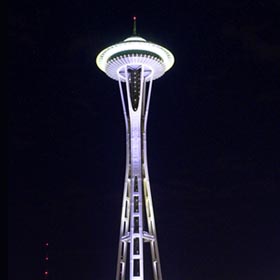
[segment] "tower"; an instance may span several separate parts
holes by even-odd
[[[159,253],[151,191],[148,172],[146,134],[148,114],[153,80],[158,79],[174,65],[174,58],[171,52],[162,46],[149,42],[136,34],[136,18],[134,17],[133,35],[121,42],[114,45],[110,46],[99,53],[96,59],[97,66],[111,78],[118,81],[123,109],[126,129],[126,168],[122,207],[117,265],[116,280],[144,280],[144,249],[147,245],[143,243],[149,243],[151,255],[153,275],[153,280],[161,280],[162,276]]]

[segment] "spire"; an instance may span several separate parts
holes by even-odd
[[[133,35],[136,36],[137,35],[136,28],[136,16],[134,16],[133,19]]]

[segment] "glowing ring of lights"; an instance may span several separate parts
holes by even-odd
[[[142,38],[137,36],[127,38],[125,41],[111,46],[105,49],[99,53],[96,59],[97,66],[111,78],[117,80],[119,79],[119,70],[122,66],[127,65],[146,65],[153,70],[153,79],[156,79],[160,77],[173,66],[174,62],[174,57],[170,51],[163,47],[153,43],[149,42]]]

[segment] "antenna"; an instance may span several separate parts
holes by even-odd
[[[137,35],[136,28],[136,20],[137,20],[136,16],[133,16],[133,35],[136,36]]]
[[[45,254],[44,255],[44,268],[45,266],[43,273],[43,280],[47,280],[49,279],[48,274],[49,276],[48,265],[49,258],[48,255],[48,249],[49,243],[47,242],[45,242],[44,247]]]

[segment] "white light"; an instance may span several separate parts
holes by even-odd
[[[134,63],[140,65],[146,65],[152,68],[154,72],[154,79],[158,78],[161,76],[173,66],[174,62],[174,57],[170,51],[163,47],[159,45],[149,42],[142,38],[137,36],[133,36],[128,38],[124,41],[120,43],[111,46],[105,49],[99,53],[96,59],[96,63],[99,68],[109,76],[114,79],[118,79],[117,69],[122,65],[125,65]],[[120,57],[111,60],[110,58],[120,52]],[[130,53],[135,50],[135,55]],[[124,52],[126,51],[130,52],[126,55]],[[147,51],[147,54],[144,52]]]

